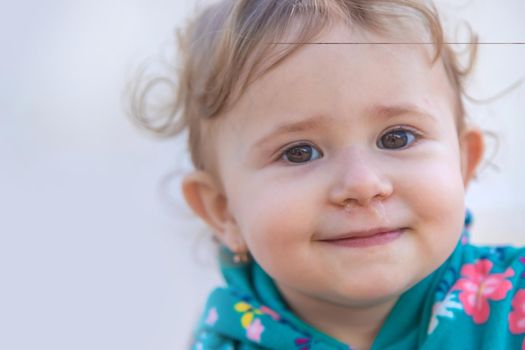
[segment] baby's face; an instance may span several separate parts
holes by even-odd
[[[430,66],[431,53],[416,45],[328,45],[306,45],[253,84],[220,123],[217,145],[218,168],[230,212],[240,236],[255,259],[274,280],[286,297],[300,296],[353,305],[394,298],[430,273],[446,260],[457,244],[463,223],[465,182],[462,174],[460,144],[454,114],[454,97],[441,64]],[[382,41],[388,40],[341,26],[325,32],[319,42]]]

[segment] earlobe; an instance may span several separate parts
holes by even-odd
[[[203,171],[195,171],[184,177],[182,184],[182,192],[187,203],[195,213],[207,223],[213,231],[216,237],[233,251],[238,250],[240,245],[243,245],[241,237],[236,223],[229,211],[226,196],[221,188],[213,176],[207,172]]]
[[[484,151],[483,135],[480,129],[469,129],[464,132],[461,137],[462,174],[465,187],[467,187],[470,182],[475,175],[478,167],[483,157]]]

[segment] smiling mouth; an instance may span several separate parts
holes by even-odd
[[[345,234],[333,238],[323,239],[320,242],[343,247],[356,248],[387,244],[395,240],[404,233],[405,229],[403,228],[397,228],[395,229],[381,229]]]

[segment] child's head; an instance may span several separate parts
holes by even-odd
[[[221,242],[237,253],[248,251],[275,281],[290,304],[299,307],[310,299],[329,301],[345,305],[362,305],[388,300],[398,295],[437,268],[451,253],[459,239],[464,215],[464,191],[481,157],[482,145],[480,133],[466,126],[462,98],[464,78],[468,70],[462,70],[454,53],[444,41],[439,19],[433,10],[421,1],[326,0],[225,0],[209,8],[191,25],[183,38],[183,61],[178,98],[179,127],[188,127],[190,151],[197,171],[185,177],[183,188],[187,202],[210,226]]]
[[[176,117],[159,130],[167,134],[176,133],[185,128],[189,130],[189,148],[194,165],[198,169],[213,170],[214,158],[210,138],[214,137],[213,127],[205,121],[216,120],[243,94],[249,84],[306,44],[316,42],[320,33],[335,23],[343,22],[350,26],[383,35],[386,42],[425,43],[435,43],[427,48],[435,50],[433,60],[441,59],[451,86],[455,93],[455,113],[459,127],[464,127],[465,111],[461,97],[464,92],[464,80],[471,70],[476,54],[476,45],[471,46],[471,60],[465,68],[461,67],[456,56],[448,45],[443,43],[444,37],[439,19],[433,9],[421,1],[307,0],[261,1],[224,0],[215,1],[190,23],[184,32],[180,33],[179,40],[181,62],[176,103],[174,109]],[[478,40],[473,34],[470,41]]]

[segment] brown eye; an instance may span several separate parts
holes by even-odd
[[[310,145],[304,144],[300,144],[302,145],[297,145],[292,147],[288,149],[283,152],[282,159],[292,163],[303,163],[311,161],[316,159],[320,157],[320,153],[317,149]]]
[[[379,148],[386,149],[401,149],[407,147],[415,141],[416,137],[414,133],[408,130],[402,129],[398,129],[396,130],[390,131],[386,133],[378,140],[377,144]]]

